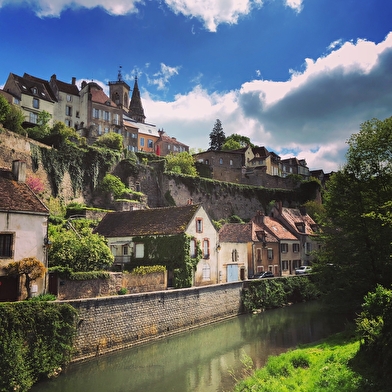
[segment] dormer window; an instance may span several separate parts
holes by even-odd
[[[296,227],[299,232],[304,233],[305,233],[305,224],[303,223],[296,223]]]
[[[35,94],[36,96],[37,92],[38,92],[36,87],[33,87],[32,90],[33,94]]]

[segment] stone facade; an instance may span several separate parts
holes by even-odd
[[[172,290],[141,294],[137,294],[91,299],[86,299],[66,301],[76,309],[79,316],[76,339],[74,346],[75,351],[72,360],[77,361],[149,341],[153,339],[224,319],[240,314],[242,310],[241,300],[242,286],[241,282],[177,290]]]

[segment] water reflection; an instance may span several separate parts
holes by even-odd
[[[36,385],[32,391],[81,392],[188,392],[230,391],[235,382],[229,371],[239,374],[242,367],[241,360],[244,353],[250,356],[257,367],[262,367],[269,355],[281,353],[297,345],[318,340],[342,329],[345,321],[342,317],[331,317],[314,302],[269,311],[255,315],[245,315],[164,339],[145,345],[115,353],[86,362],[70,366],[65,373],[55,380]]]

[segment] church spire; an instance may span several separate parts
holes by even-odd
[[[143,123],[145,122],[145,118],[144,111],[141,100],[140,93],[137,80],[137,76],[135,76],[134,89],[133,87],[132,95],[129,107],[129,114],[131,118],[138,122]]]

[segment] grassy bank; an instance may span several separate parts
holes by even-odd
[[[254,371],[250,358],[243,358],[245,380],[237,382],[234,392],[257,391],[283,392],[290,391],[316,392],[321,391],[326,392],[375,391],[379,392],[383,390],[378,388],[369,371],[369,367],[366,361],[360,353],[360,343],[353,333],[344,332],[333,336],[321,342],[315,344],[307,345],[280,355],[270,357],[263,368]]]

